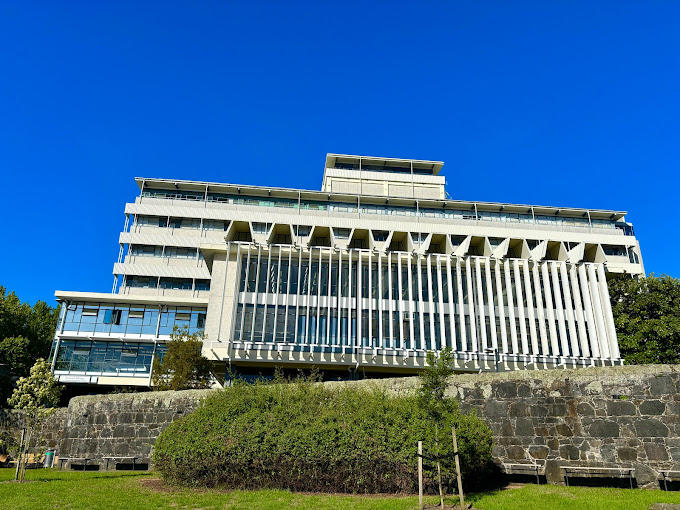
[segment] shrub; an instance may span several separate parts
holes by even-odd
[[[242,489],[276,488],[298,491],[367,493],[414,493],[417,489],[417,440],[424,440],[424,455],[433,450],[433,427],[420,409],[415,396],[392,396],[382,390],[354,385],[330,386],[305,382],[286,384],[239,384],[211,396],[193,413],[172,423],[156,440],[153,458],[156,468],[166,481],[180,485]],[[446,419],[450,438],[451,425],[456,423],[464,484],[472,488],[491,466],[491,431],[478,417],[461,414],[454,405]],[[429,492],[436,491],[434,463],[426,461],[426,487]],[[455,483],[455,471],[446,468],[444,481],[449,490]],[[442,439],[444,453],[453,465],[451,440]]]

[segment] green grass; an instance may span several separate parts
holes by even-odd
[[[157,476],[153,473],[139,472],[72,472],[52,470],[29,470],[26,484],[0,483],[0,499],[3,508],[38,509],[121,509],[129,510],[162,509],[267,509],[293,508],[297,510],[364,509],[417,509],[417,496],[400,497],[384,496],[307,495],[274,490],[229,492],[180,489],[169,491],[160,491],[149,488],[144,484]],[[582,509],[587,510],[646,510],[654,503],[680,503],[680,492],[595,488],[526,485],[520,488],[471,495],[466,499],[482,510]],[[13,479],[14,470],[0,468],[0,482]],[[428,496],[425,504],[434,505],[439,498]],[[449,504],[457,503],[457,498],[446,498]]]

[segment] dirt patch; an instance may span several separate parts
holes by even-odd
[[[159,478],[141,478],[139,481],[140,485],[145,488],[157,492],[170,493],[177,492],[176,488],[168,485]]]

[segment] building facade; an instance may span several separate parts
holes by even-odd
[[[341,377],[411,374],[424,367],[426,351],[452,347],[458,371],[517,370],[621,364],[607,286],[608,274],[645,275],[639,245],[625,212],[450,200],[447,196],[441,162],[328,154],[320,191],[139,178],[140,196],[126,206],[112,293],[55,292],[63,306],[51,357],[55,374],[65,383],[150,386],[152,358],[161,355],[174,325],[205,332],[203,353],[224,370],[246,373],[269,373],[275,366],[295,369],[315,366]]]

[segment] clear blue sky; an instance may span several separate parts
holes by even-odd
[[[52,302],[54,289],[110,292],[125,204],[138,194],[134,176],[173,178],[318,189],[326,152],[443,160],[452,198],[627,210],[640,241],[647,271],[680,276],[680,238],[673,218],[678,215],[680,179],[680,3],[676,2],[330,2],[68,2],[6,0],[0,4],[0,158],[4,220],[0,224],[0,283],[31,302],[40,299]]]

